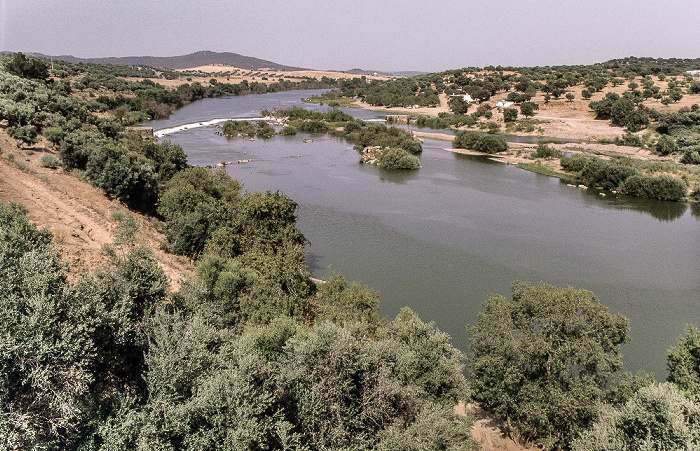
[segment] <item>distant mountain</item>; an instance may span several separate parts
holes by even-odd
[[[147,66],[166,69],[184,69],[214,64],[221,64],[233,66],[249,70],[256,70],[264,68],[281,71],[303,70],[303,68],[283,65],[269,61],[228,52],[222,52],[201,51],[186,55],[167,57],[140,56],[95,58],[79,58],[67,55],[55,56],[36,54],[31,55],[65,61],[72,63],[79,63],[114,64],[136,66]]]

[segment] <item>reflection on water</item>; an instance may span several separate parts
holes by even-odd
[[[675,202],[646,199],[625,195],[615,195],[607,194],[604,200],[601,201],[602,205],[619,210],[626,210],[637,211],[648,215],[660,221],[669,222],[676,220],[684,216],[690,205],[686,202]],[[590,195],[600,197],[599,193],[594,190],[590,190]]]

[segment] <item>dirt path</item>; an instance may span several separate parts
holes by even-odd
[[[74,280],[84,274],[104,266],[105,262],[101,247],[112,242],[117,223],[110,214],[117,209],[127,213],[127,208],[119,202],[108,198],[100,191],[72,174],[59,169],[44,168],[38,163],[45,151],[18,150],[4,132],[0,132],[0,202],[6,203],[15,202],[24,205],[28,210],[28,218],[40,227],[46,227],[50,230],[68,268],[69,279]],[[153,228],[148,218],[134,214],[139,226],[138,238],[146,241],[153,250],[156,258],[170,280],[173,289],[177,289],[180,280],[193,272],[194,267],[187,259],[170,255],[158,248],[163,236]]]
[[[463,415],[469,412],[475,417],[475,421],[471,429],[472,436],[481,444],[481,450],[492,451],[540,451],[542,448],[524,446],[517,443],[508,435],[507,428],[502,420],[480,407],[479,405],[471,403],[465,406],[463,402],[454,407],[457,414]]]

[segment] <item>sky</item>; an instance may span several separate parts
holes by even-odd
[[[202,50],[237,53],[287,65],[316,69],[339,70],[415,71],[434,72],[472,66],[531,66],[589,64],[630,56],[700,58],[700,0],[436,0],[430,1],[402,0],[196,0],[0,0],[0,51],[35,52],[50,55],[71,55],[85,58],[119,56],[178,56]]]

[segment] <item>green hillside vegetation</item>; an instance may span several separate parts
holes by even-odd
[[[188,85],[168,90],[148,81],[130,82],[88,65],[67,65],[59,70],[84,71],[70,79],[43,78],[42,60],[10,66],[0,73],[0,121],[22,147],[43,137],[54,146],[64,167],[159,222],[165,236],[164,249],[197,262],[197,272],[174,292],[147,245],[136,240],[136,220],[123,212],[111,246],[104,249],[110,265],[69,282],[49,232],[31,225],[21,205],[0,205],[0,435],[4,449],[309,449],[404,450],[479,449],[470,434],[470,419],[453,411],[457,402],[475,400],[503,417],[516,437],[552,449],[694,449],[700,446],[698,387],[700,360],[698,332],[692,325],[668,355],[669,382],[657,386],[649,375],[623,373],[620,346],[629,341],[629,320],[609,312],[591,291],[515,281],[510,298],[492,295],[477,318],[464,318],[471,337],[468,358],[450,344],[450,337],[406,308],[390,320],[378,317],[379,293],[334,274],[325,282],[312,281],[306,262],[306,239],[296,226],[298,204],[280,192],[249,192],[222,170],[188,166],[183,149],[168,142],[155,143],[123,131],[125,125],[200,98],[242,88]],[[561,96],[572,82],[603,89],[612,75],[673,72],[665,66],[608,65],[519,69],[518,75],[501,74],[506,68],[464,69],[387,84],[399,94],[429,98],[434,92],[467,91],[483,100],[507,87],[527,95],[534,89]],[[646,193],[671,200],[681,191],[674,177],[653,174],[673,169],[648,163],[575,156],[561,163],[589,186]],[[411,156],[421,152],[420,143],[402,129],[348,119],[341,112],[311,113],[299,108],[285,115],[299,131],[316,132],[319,123],[363,149],[369,146],[399,148]],[[697,131],[692,111],[652,119],[679,148],[688,147]],[[361,80],[339,82],[343,90],[379,96],[382,91]],[[483,137],[464,133],[462,139],[478,143]],[[499,145],[500,136],[486,134],[490,140]]]

